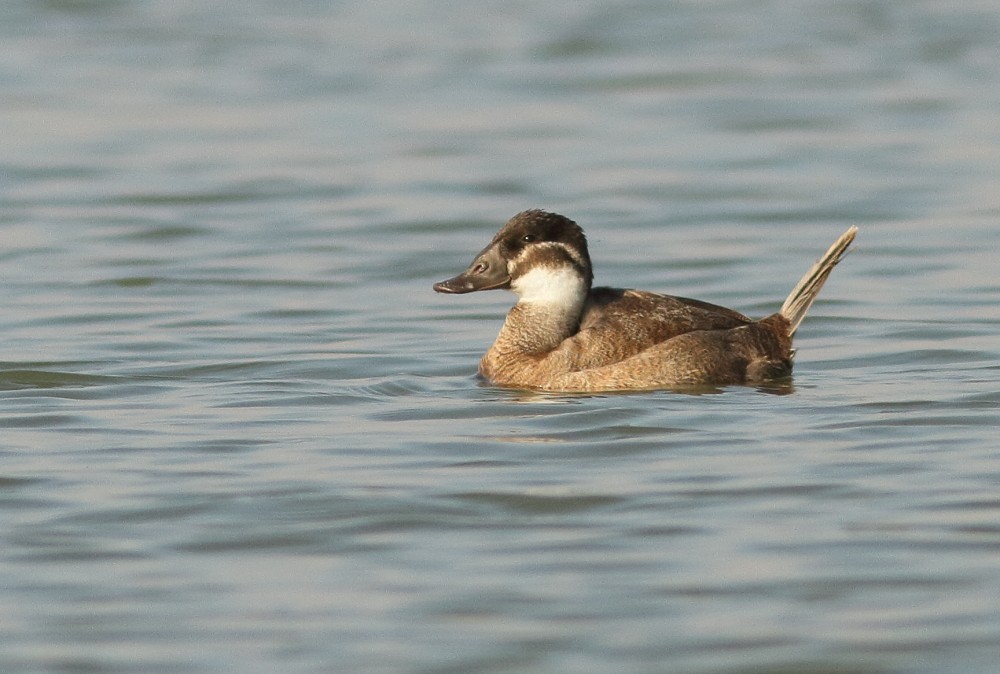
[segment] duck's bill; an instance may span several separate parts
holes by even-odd
[[[478,291],[494,289],[505,289],[510,287],[511,279],[507,271],[506,261],[501,257],[495,249],[489,248],[482,252],[464,272],[450,279],[434,284],[434,290],[441,293],[454,294],[461,294]]]
[[[450,279],[434,284],[433,289],[439,293],[454,294],[461,294],[485,290],[510,288],[510,278],[505,274],[500,278],[489,278],[466,271]]]

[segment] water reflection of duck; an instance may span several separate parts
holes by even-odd
[[[858,228],[851,226],[805,274],[776,313],[756,321],[733,310],[696,300],[630,289],[592,288],[593,274],[584,232],[576,223],[561,215],[530,209],[511,218],[463,273],[434,285],[436,292],[455,294],[494,289],[509,289],[519,296],[497,338],[480,362],[480,373],[495,384],[508,387],[573,392],[671,388],[702,385],[760,383],[790,375],[792,368],[792,337],[833,268],[838,263],[855,237]]]

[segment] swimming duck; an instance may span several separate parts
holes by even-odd
[[[565,392],[582,392],[676,388],[705,385],[754,384],[788,376],[792,369],[792,338],[825,281],[855,237],[858,228],[851,226],[801,279],[776,313],[756,321],[736,311],[702,301],[637,290],[592,286],[593,274],[585,236],[581,227],[565,216],[540,210],[526,210],[510,219],[463,273],[432,286],[439,293],[457,294],[496,289],[511,289],[519,299],[508,314],[498,336],[480,362],[479,371],[487,380],[504,387]]]

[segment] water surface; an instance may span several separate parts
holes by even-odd
[[[0,8],[0,204],[0,632],[0,670],[15,672],[607,672],[860,674],[992,672],[1000,658],[1000,470],[995,437],[1000,397],[997,167],[1000,163],[1000,10],[991,3],[884,2],[618,3],[345,2],[217,3],[156,0],[19,1]],[[503,293],[444,298],[429,287],[463,268],[506,218],[529,206],[563,211],[588,230],[599,283],[654,289],[716,302],[756,316],[773,312],[807,266],[851,223],[860,227],[856,249],[838,268],[797,336],[796,374],[787,388],[576,396],[503,391],[478,382],[474,369],[512,300]]]

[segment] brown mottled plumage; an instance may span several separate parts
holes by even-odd
[[[507,387],[573,392],[649,389],[702,385],[758,383],[789,375],[792,369],[792,337],[828,276],[852,242],[858,229],[851,227],[803,277],[777,313],[756,321],[732,310],[701,301],[641,291],[591,287],[593,275],[583,229],[564,216],[533,209],[515,216],[501,229],[465,272],[433,286],[440,293],[464,293],[490,289],[510,289],[519,296],[496,340],[481,360],[480,373],[492,382]]]

